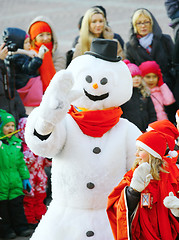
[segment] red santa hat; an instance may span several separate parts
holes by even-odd
[[[136,142],[136,146],[140,147],[145,150],[153,156],[157,158],[162,159],[165,154],[167,146],[168,145],[171,151],[172,149],[173,151],[175,144],[174,138],[166,134],[160,132],[160,133],[154,130],[151,131],[147,132],[146,132],[138,137]]]
[[[179,122],[179,110],[177,110],[176,115],[176,122]]]
[[[163,120],[156,121],[154,122],[149,124],[147,130],[147,131],[154,130],[167,134],[171,136],[175,139],[177,139],[179,136],[179,132],[178,130],[169,120],[165,119]],[[179,117],[179,111],[178,113],[178,119]]]
[[[128,67],[130,72],[132,76],[133,77],[139,75],[141,76],[142,72],[141,74],[141,71],[138,66],[130,62],[130,61],[126,59],[122,62],[126,63],[127,67]]]

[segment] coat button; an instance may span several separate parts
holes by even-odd
[[[99,147],[95,147],[93,150],[93,153],[98,154],[102,151],[101,150]]]
[[[87,184],[87,188],[92,189],[96,186],[91,182],[90,182],[88,183]]]
[[[86,236],[89,237],[90,237],[94,236],[94,232],[92,231],[88,231],[87,233],[86,231]]]

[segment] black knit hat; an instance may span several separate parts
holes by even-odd
[[[84,54],[88,54],[104,60],[112,62],[117,62],[121,60],[121,57],[119,56],[117,56],[117,41],[113,40],[106,39],[94,38],[91,45],[90,51],[85,52]]]

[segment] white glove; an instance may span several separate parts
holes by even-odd
[[[72,73],[68,70],[62,70],[58,72],[54,75],[54,76],[46,90],[46,91],[42,99],[42,101],[39,107],[39,118],[36,123],[35,128],[37,132],[43,135],[46,134],[50,133],[55,125],[63,119],[66,115],[70,107],[71,102],[75,100],[81,96],[84,93],[79,91],[71,90],[72,87],[74,82]]]
[[[172,213],[175,217],[179,217],[179,199],[175,196],[174,196],[173,192],[170,192],[169,195],[170,196],[168,196],[163,200],[164,206],[170,209]]]
[[[43,59],[44,55],[48,50],[49,52],[49,49],[44,45],[43,45],[39,48],[38,57]]]
[[[136,168],[133,174],[133,178],[132,178],[130,186],[135,190],[139,192],[142,192],[150,182],[150,180],[152,177],[152,175],[150,173],[151,169],[150,165],[146,162],[144,163],[143,163]]]

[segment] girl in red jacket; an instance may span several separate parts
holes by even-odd
[[[176,239],[179,233],[179,205],[178,201],[179,193],[179,171],[175,163],[172,162],[170,158],[163,158],[167,145],[173,150],[175,143],[174,138],[166,134],[157,132],[153,130],[140,135],[136,142],[137,147],[136,158],[133,169],[126,173],[119,184],[108,197],[108,201],[107,212],[115,240],[125,239],[142,240],[149,240],[153,239],[158,240],[172,240]]]

